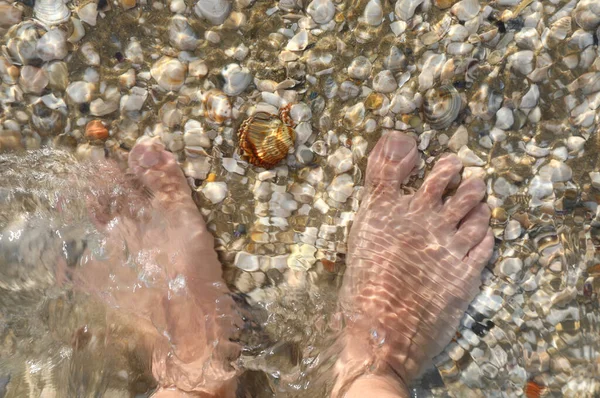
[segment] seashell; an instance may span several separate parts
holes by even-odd
[[[42,35],[47,31],[34,21],[26,21],[11,28],[6,35],[9,39],[7,40],[6,45],[3,49],[8,58],[12,63],[17,65],[38,64],[40,61],[37,51],[37,42]]]
[[[449,127],[458,116],[461,108],[462,102],[460,95],[456,89],[450,85],[446,85],[436,89],[431,89],[426,92],[424,99],[423,109],[426,121],[429,123],[432,129],[439,130]]]
[[[32,115],[32,121],[34,126],[38,129],[37,131],[41,136],[45,136],[49,134],[53,134],[61,131],[65,124],[65,116],[60,111],[56,111],[49,108],[40,100],[31,106],[33,110]]]
[[[137,1],[135,0],[119,0],[119,3],[124,10],[128,10],[133,8],[137,5]]]
[[[582,28],[590,31],[594,30],[600,26],[600,3],[596,0],[581,0],[573,12],[573,17],[578,25]]]
[[[400,20],[407,21],[412,18],[414,14],[417,7],[422,4],[424,0],[397,0],[395,7],[395,14],[398,16]]]
[[[109,134],[108,130],[102,121],[98,120],[93,120],[88,122],[85,129],[85,135],[88,139],[93,140],[104,140],[108,138]]]
[[[61,61],[56,62],[48,63],[43,66],[43,68],[47,74],[49,79],[49,83],[48,88],[55,90],[64,91],[67,87],[69,82],[68,79],[68,68],[66,63]]]
[[[19,67],[13,65],[4,57],[0,57],[0,81],[1,81],[7,84],[12,85],[16,84],[20,75]]]
[[[169,27],[169,40],[170,44],[179,49],[185,51],[194,51],[198,46],[199,42],[197,36],[185,17],[181,15],[175,15],[171,20]]]
[[[70,100],[78,104],[86,103],[90,101],[92,97],[92,93],[95,88],[95,85],[91,83],[83,81],[78,81],[70,84],[66,89],[66,93]]]
[[[178,59],[166,56],[162,56],[151,68],[151,75],[157,82],[160,87],[168,91],[177,90],[183,86],[186,76],[187,70],[187,66],[180,62]]]
[[[555,22],[550,26],[549,33],[550,36],[557,40],[563,40],[572,32],[571,25],[572,27],[571,17],[566,16],[566,17],[561,18]]]
[[[382,5],[380,0],[370,0],[367,4],[363,13],[363,17],[366,23],[372,26],[378,26],[382,23],[383,19],[383,10]]]
[[[71,14],[70,10],[62,0],[37,0],[33,9],[35,18],[47,25],[57,25],[68,21]]]
[[[44,61],[59,60],[63,59],[68,53],[66,42],[66,33],[58,28],[54,28],[45,33],[38,41],[36,47],[38,57]]]
[[[397,72],[406,66],[406,58],[403,52],[396,46],[391,46],[388,55],[384,58],[383,63],[384,68],[389,70],[392,72]]]
[[[523,50],[525,51],[520,51],[513,54],[508,57],[507,62],[510,67],[515,70],[518,71],[524,75],[526,75],[532,72],[534,68],[534,55],[533,51],[527,50]]]
[[[205,94],[204,99],[204,104],[208,118],[213,121],[220,124],[231,117],[232,113],[232,108],[228,97],[222,92],[218,90],[211,90]]]
[[[91,42],[87,42],[81,46],[80,50],[82,54],[86,64],[92,66],[100,66],[100,56],[96,50],[95,50],[94,46]]]
[[[76,11],[81,21],[85,22],[91,26],[96,26],[98,13],[97,2],[93,0],[89,1],[84,1],[77,6]]]
[[[361,80],[365,80],[369,78],[372,68],[372,64],[365,56],[359,56],[353,59],[348,69],[348,75],[352,78]]]
[[[22,12],[19,8],[15,7],[11,4],[4,1],[0,1],[0,28],[9,28],[16,25],[21,22],[22,18]]]
[[[80,41],[85,35],[85,29],[82,22],[78,19],[73,17],[71,19],[71,28],[69,37],[67,39],[68,42],[72,43],[76,43]]]
[[[181,111],[177,107],[177,103],[172,101],[164,104],[159,111],[159,116],[164,124],[168,127],[172,128],[180,124],[182,120],[183,115]]]
[[[48,84],[50,82],[46,73],[43,69],[28,65],[21,68],[21,72],[19,80],[19,84],[22,88],[25,93],[41,94],[41,93]]]
[[[334,4],[331,0],[313,0],[307,7],[306,11],[312,18],[315,23],[320,24],[326,24],[333,19],[336,10]]]
[[[134,64],[142,64],[144,60],[143,50],[139,41],[135,38],[131,38],[131,39],[125,50],[125,56]]]
[[[398,87],[397,81],[391,71],[387,70],[383,70],[376,75],[373,80],[373,89],[378,92],[383,93],[390,93],[395,91]]]
[[[257,113],[245,120],[240,127],[238,132],[240,151],[243,156],[247,157],[249,163],[261,167],[269,169],[273,167],[288,155],[290,148],[294,147],[295,135],[291,118],[289,115],[290,106],[289,105],[280,110],[280,116],[277,116],[262,112]]]
[[[224,93],[230,96],[236,96],[242,93],[248,86],[252,81],[252,76],[247,67],[241,67],[237,64],[233,63],[228,65],[223,69],[221,73],[225,81],[223,88]]]
[[[220,25],[226,20],[229,15],[231,11],[232,5],[229,0],[200,0],[195,4],[194,10],[198,17],[203,18],[207,20],[214,25]]]
[[[308,33],[306,30],[302,30],[290,39],[286,46],[286,50],[291,51],[303,51],[308,45]]]
[[[459,20],[463,21],[467,21],[472,19],[479,14],[480,8],[479,0],[462,0],[452,6],[451,11]]]

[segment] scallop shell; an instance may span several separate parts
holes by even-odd
[[[46,25],[55,25],[63,23],[67,21],[71,14],[70,10],[62,0],[36,0],[34,8],[34,17]]]
[[[279,117],[263,112],[257,113],[245,120],[238,131],[240,150],[241,154],[245,156],[251,164],[268,169],[273,167],[285,158],[294,144],[295,138],[295,132],[293,128],[291,116],[289,118],[289,105],[281,110]]]
[[[457,118],[461,108],[462,102],[460,95],[456,89],[450,85],[446,85],[435,89],[431,89],[426,92],[423,106],[426,120],[430,125],[432,129],[440,130],[449,127],[456,118]]]
[[[107,129],[102,121],[98,120],[93,120],[86,124],[85,133],[86,137],[92,140],[105,140],[109,134]]]

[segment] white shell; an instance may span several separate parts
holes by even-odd
[[[332,20],[335,15],[335,6],[331,0],[313,0],[307,7],[306,11],[312,18],[315,23],[320,24],[325,24]]]
[[[230,96],[235,96],[241,94],[248,86],[252,80],[252,76],[249,71],[246,67],[241,67],[237,64],[233,63],[226,66],[221,73],[225,81],[223,88],[224,93]]]
[[[480,12],[480,7],[479,0],[462,0],[452,6],[451,11],[459,20],[463,21],[467,21],[472,19]]]
[[[36,0],[34,8],[34,17],[46,25],[55,25],[63,23],[67,21],[71,14],[70,10],[62,0]]]
[[[166,56],[162,56],[151,68],[151,75],[156,80],[160,87],[166,90],[177,90],[182,87],[186,77],[187,70],[187,66],[180,62],[178,59]]]
[[[395,12],[399,19],[406,21],[413,17],[414,13],[416,9],[424,0],[397,0],[395,7]]]
[[[596,0],[581,0],[577,5],[573,13],[573,16],[577,24],[582,28],[586,30],[595,30],[600,24],[600,3]]]
[[[363,16],[366,23],[372,26],[378,26],[382,23],[383,19],[383,10],[382,5],[380,0],[370,0],[367,4],[364,11]]]
[[[361,80],[366,80],[370,75],[372,68],[372,64],[365,56],[359,56],[353,59],[348,69],[348,75],[353,78]]]
[[[180,15],[175,15],[171,20],[169,27],[169,43],[180,50],[189,51],[194,51],[198,46],[198,39],[194,31],[184,16]]]
[[[91,83],[83,81],[72,82],[67,88],[66,91],[68,97],[75,103],[85,103],[90,101],[92,97],[92,93],[95,87],[95,85]]]
[[[39,23],[34,21],[26,21],[11,28],[5,36],[10,38],[7,40],[6,45],[3,49],[12,63],[18,65],[25,65],[39,62],[36,46],[40,36],[40,34],[44,32]]]
[[[303,51],[308,45],[308,34],[306,30],[302,30],[294,36],[288,43],[285,50],[292,51]]]
[[[219,25],[223,23],[227,18],[230,14],[232,6],[230,0],[199,0],[196,4],[194,8],[195,13],[200,17],[206,19],[214,25]]]
[[[98,12],[97,7],[97,3],[94,1],[90,1],[77,8],[77,13],[81,21],[85,22],[91,26],[96,26]]]
[[[83,44],[80,50],[84,58],[86,64],[92,66],[100,66],[100,56],[96,50],[95,51],[94,45],[90,42],[86,42],[88,43]]]
[[[66,44],[66,33],[58,28],[53,28],[41,37],[36,46],[38,57],[44,61],[59,60],[63,59],[69,53]]]
[[[391,71],[387,70],[383,70],[377,74],[373,80],[373,89],[378,92],[383,93],[390,93],[395,91],[398,87],[397,82],[394,77]]]
[[[19,80],[19,84],[25,93],[41,94],[41,93],[48,84],[49,82],[48,77],[46,73],[43,69],[28,65],[21,68],[21,75]]]

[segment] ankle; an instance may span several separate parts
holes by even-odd
[[[402,398],[408,398],[409,396],[408,388],[400,378],[391,374],[389,375],[364,375],[354,380],[348,388],[343,396],[345,398],[363,398],[367,396],[375,396],[381,398],[393,397]]]

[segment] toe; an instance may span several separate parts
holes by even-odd
[[[459,258],[463,258],[477,245],[483,240],[489,227],[489,223],[491,212],[488,205],[484,203],[475,206],[465,217],[459,227],[455,235],[449,248],[454,255]]]
[[[471,178],[462,182],[454,195],[445,202],[443,212],[450,224],[455,226],[476,206],[478,205],[485,196],[486,188],[485,182],[481,179],[477,178]]]
[[[470,250],[465,260],[473,269],[479,270],[483,269],[490,259],[493,253],[494,243],[495,245],[495,239],[492,230],[488,227],[487,231],[483,239],[475,246]]]
[[[371,189],[391,189],[398,190],[402,181],[409,176],[415,165],[418,158],[418,151],[414,139],[398,131],[390,131],[388,134],[381,138],[373,150],[369,157],[366,175],[366,180],[367,186]]]
[[[140,179],[145,186],[155,193],[180,193],[189,196],[191,191],[179,166],[173,154],[165,150],[164,146],[158,137],[151,138],[147,137],[141,137],[131,151],[128,160],[130,170]]]
[[[451,183],[456,180],[463,166],[461,161],[457,156],[452,154],[444,157],[439,160],[419,190],[415,194],[411,202],[411,208],[416,209],[435,209],[441,207],[442,203],[442,196]]]

